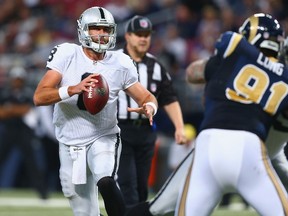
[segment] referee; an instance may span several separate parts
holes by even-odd
[[[118,124],[121,129],[122,145],[122,150],[118,173],[118,182],[128,207],[142,201],[146,201],[148,196],[148,181],[156,138],[156,132],[154,128],[149,125],[149,121],[145,117],[137,113],[127,112],[127,107],[138,107],[136,103],[127,95],[123,92],[119,93],[118,110]],[[135,62],[138,71],[140,83],[150,91],[157,98],[159,106],[164,108],[175,128],[175,141],[180,144],[186,143],[186,138],[184,132],[184,124],[181,109],[175,93],[172,87],[171,79],[168,73],[165,69],[154,56],[147,52],[150,47],[151,42],[152,24],[148,18],[140,16],[135,16],[127,22],[125,37],[126,43],[124,49],[119,50],[130,56]]]

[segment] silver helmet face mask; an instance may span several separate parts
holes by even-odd
[[[78,25],[78,35],[79,41],[82,45],[84,47],[90,48],[96,52],[101,53],[102,53],[109,49],[113,49],[115,47],[116,39],[116,25],[113,17],[111,13],[107,10],[103,8],[99,7],[92,7],[83,12],[80,17],[77,21]],[[89,27],[91,26],[96,26],[106,27],[110,29],[111,29],[108,34],[96,35],[90,35],[89,32]],[[101,43],[101,38],[103,38],[103,39]],[[102,42],[105,41],[105,43]]]

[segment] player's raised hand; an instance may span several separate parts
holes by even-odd
[[[128,106],[127,111],[132,112],[136,112],[140,114],[144,114],[149,120],[151,127],[153,124],[153,117],[156,111],[153,106],[152,106],[148,103],[144,103],[142,107],[134,108],[129,107]]]

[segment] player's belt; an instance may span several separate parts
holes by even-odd
[[[127,124],[139,127],[142,126],[149,126],[150,124],[149,120],[147,119],[132,119],[134,120],[130,119],[118,119],[118,123],[120,124],[124,124],[128,125]]]

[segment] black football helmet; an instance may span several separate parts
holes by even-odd
[[[278,54],[281,49],[283,41],[284,41],[284,32],[281,27],[278,21],[271,16],[272,15],[261,13],[257,13],[247,18],[239,29],[239,33],[243,35],[251,44],[256,46],[258,48],[267,49],[275,52]]]

